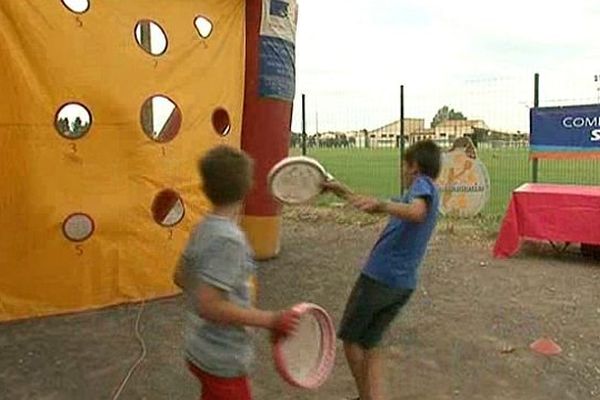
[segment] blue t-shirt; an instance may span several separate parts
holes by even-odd
[[[415,180],[403,198],[392,200],[408,203],[417,198],[422,198],[427,201],[428,208],[427,215],[424,221],[420,223],[415,223],[392,217],[376,242],[363,269],[363,274],[392,288],[416,289],[418,277],[418,270],[426,251],[428,243],[436,224],[438,214],[439,198],[438,190],[434,182],[429,177],[420,175]]]

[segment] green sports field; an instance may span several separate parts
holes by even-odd
[[[307,155],[317,159],[338,179],[360,192],[378,196],[387,197],[397,194],[399,190],[399,154],[397,149],[317,148],[308,148]],[[501,149],[484,149],[477,152],[488,169],[491,182],[491,193],[490,200],[484,211],[486,215],[502,215],[509,200],[511,191],[523,183],[531,181],[531,165],[528,158],[528,150],[524,148],[505,148]],[[539,167],[539,182],[594,185],[600,185],[600,160],[541,160]],[[300,149],[291,149],[290,153],[294,155],[300,154]]]

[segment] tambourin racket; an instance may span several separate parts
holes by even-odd
[[[268,176],[268,183],[269,189],[273,196],[279,201],[286,204],[300,204],[308,202],[312,200],[322,192],[321,183],[334,179],[319,162],[309,157],[301,156],[284,158],[272,168]]]
[[[297,313],[300,317],[299,323],[296,330],[287,336],[278,338],[273,345],[273,357],[277,371],[285,381],[294,386],[307,389],[315,389],[322,385],[328,378],[334,365],[336,344],[335,331],[331,318],[323,308],[311,303],[302,303],[293,307],[293,311]]]

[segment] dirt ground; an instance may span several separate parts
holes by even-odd
[[[392,327],[386,340],[388,384],[391,399],[516,399],[531,400],[600,399],[600,263],[581,258],[575,249],[559,256],[545,245],[527,245],[516,258],[501,261],[491,258],[492,236],[466,224],[443,221],[439,226],[422,269],[421,285],[408,306]],[[102,311],[0,325],[0,399],[111,399],[132,364],[138,359],[141,350],[133,331],[140,305],[126,305]],[[365,258],[384,222],[334,210],[304,208],[287,211],[281,256],[260,266],[261,306],[268,308],[279,308],[301,301],[312,301],[325,307],[338,323],[347,296]],[[147,303],[141,316],[141,331],[148,353],[128,382],[119,399],[192,399],[198,397],[198,386],[183,367],[180,349],[182,330],[181,297]],[[308,392],[290,388],[278,377],[271,361],[267,337],[263,334],[257,338],[258,356],[253,382],[255,398],[259,400],[336,400],[355,394],[351,377],[339,346],[335,370],[326,384],[316,392]],[[551,337],[564,349],[561,355],[552,357],[540,356],[529,350],[529,344],[540,337]]]

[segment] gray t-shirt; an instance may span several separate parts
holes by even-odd
[[[201,282],[205,282],[226,292],[230,301],[242,307],[249,308],[251,304],[250,295],[250,279],[255,271],[255,265],[252,261],[250,250],[244,234],[234,222],[224,217],[209,215],[193,230],[181,260],[183,290],[186,300],[186,319],[185,352],[188,359],[202,370],[213,375],[227,378],[247,375],[254,356],[251,330],[243,327],[216,324],[202,319],[198,313],[197,288]]]

